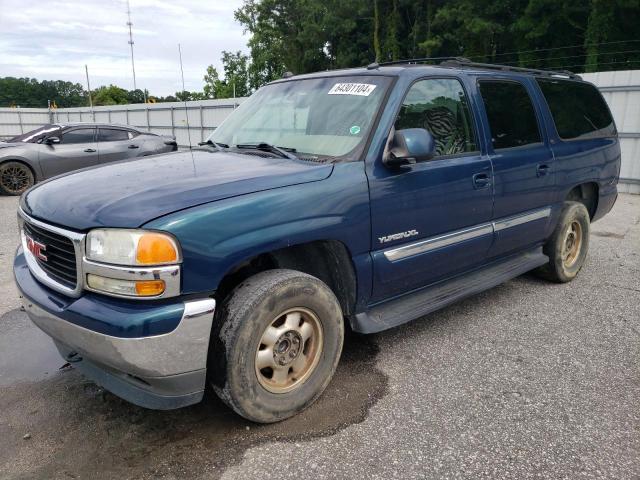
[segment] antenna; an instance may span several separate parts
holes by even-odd
[[[87,84],[90,107],[90,110],[92,114],[93,119],[95,122],[95,114],[93,108],[91,93],[91,90],[89,80],[88,67],[85,63],[85,69]]]
[[[184,100],[185,114],[186,118],[188,138],[189,144],[189,148],[192,149],[189,120],[188,117],[188,113],[187,100],[185,95]],[[186,92],[184,78],[183,66],[181,50],[181,46],[182,45],[178,44],[181,75],[182,82],[183,94]]]

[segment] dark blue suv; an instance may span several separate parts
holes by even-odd
[[[568,282],[578,274],[587,256],[590,223],[608,213],[616,199],[621,154],[615,126],[605,102],[595,87],[569,72],[550,72],[477,64],[457,58],[435,66],[408,62],[282,78],[258,90],[197,148],[72,173],[40,184],[23,195],[18,212],[22,241],[14,262],[15,278],[32,321],[53,338],[64,358],[102,386],[135,404],[168,410],[200,401],[207,384],[237,413],[259,423],[285,419],[311,404],[328,385],[341,355],[345,325],[360,333],[378,332],[411,320],[533,269],[554,282]]]

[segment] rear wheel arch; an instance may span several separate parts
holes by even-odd
[[[589,213],[590,219],[593,219],[598,207],[599,193],[599,186],[597,182],[586,182],[574,186],[567,194],[564,199],[566,201],[574,201],[582,203],[586,208]]]

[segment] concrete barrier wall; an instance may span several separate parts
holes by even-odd
[[[640,193],[640,70],[600,72],[581,75],[584,79],[595,84],[603,94],[614,116],[619,134],[622,154],[622,161],[619,190],[623,192]]]
[[[245,98],[210,100],[187,102],[177,102],[153,104],[137,104],[76,108],[62,108],[53,110],[24,108],[0,108],[0,140],[27,132],[48,123],[67,122],[102,122],[129,125],[158,134],[174,135],[181,146],[189,146],[189,139],[193,145],[206,139]]]

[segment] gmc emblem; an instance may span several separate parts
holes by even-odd
[[[46,252],[46,245],[36,241],[29,236],[25,234],[26,238],[27,248],[37,259],[47,262],[47,256],[42,252]]]

